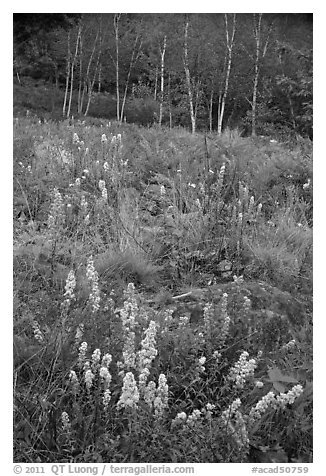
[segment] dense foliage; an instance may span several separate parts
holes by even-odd
[[[93,119],[52,121],[29,115],[14,120],[14,459],[18,462],[292,462],[312,462],[312,159],[309,139],[287,145],[261,138],[243,138],[235,131],[194,135],[182,128],[145,127]]]
[[[246,134],[312,136],[312,15],[304,14],[150,14],[14,14],[14,77],[19,87],[30,87],[30,77],[46,83],[47,90],[54,84],[50,99],[44,109],[65,117],[90,115],[146,124],[161,123],[173,126],[180,125],[199,130],[217,130],[221,133],[220,127],[238,127]]]

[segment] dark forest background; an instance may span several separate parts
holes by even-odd
[[[17,113],[25,109],[58,118],[92,116],[149,125],[154,123],[191,128],[193,132],[200,130],[221,131],[226,128],[239,128],[244,135],[302,136],[312,138],[312,71],[313,65],[312,42],[313,18],[311,13],[292,14],[217,14],[30,14],[13,15],[14,47],[14,105]]]

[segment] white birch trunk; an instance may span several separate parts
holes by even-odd
[[[101,78],[102,70],[102,64],[101,62],[99,66],[98,79],[98,93],[102,92],[101,91],[101,82],[102,76]]]
[[[188,36],[189,20],[187,19],[185,24],[184,41],[184,67],[186,79],[186,83],[188,91],[189,103],[190,114],[192,127],[192,133],[195,133],[196,129],[196,120],[194,108],[193,97],[190,72],[189,66],[188,55]]]
[[[262,45],[262,33],[261,29],[262,23],[262,18],[263,14],[259,12],[258,17],[258,23],[256,20],[256,14],[253,14],[254,24],[254,36],[256,44],[256,50],[254,70],[255,71],[254,78],[253,90],[252,103],[252,135],[255,136],[256,135],[257,111],[257,106],[258,86],[261,63],[262,60],[266,55],[269,42],[269,36],[272,28],[272,24],[270,25],[264,45]]]
[[[209,105],[209,129],[211,133],[213,129],[213,101],[214,93],[213,84],[212,86],[210,98]]]
[[[256,24],[256,14],[254,14],[254,34],[256,45],[255,67],[254,82],[253,86],[252,107],[252,136],[256,136],[256,118],[257,96],[258,83],[259,73],[260,51],[261,33],[261,26],[262,12],[258,16],[258,24]]]
[[[62,113],[64,117],[65,115],[67,102],[69,86],[70,74],[70,67],[71,67],[70,63],[71,59],[70,42],[70,32],[68,32],[67,43],[67,60],[66,79],[66,83],[64,99],[63,108]]]
[[[172,111],[171,94],[171,79],[170,74],[169,72],[168,83],[168,95],[169,113],[169,126],[171,130],[172,128]]]
[[[81,100],[81,106],[80,113],[82,113],[82,110],[84,102],[84,98],[86,90],[87,88],[87,93],[89,97],[90,83],[90,79],[89,79],[91,63],[92,63],[95,51],[98,38],[99,34],[99,30],[98,30],[96,35],[91,53],[88,63],[86,72],[84,80],[84,85],[83,92]]]
[[[155,75],[155,79],[154,94],[154,99],[156,102],[157,98],[157,93],[158,77],[158,69],[156,66]]]
[[[115,14],[114,17],[115,42],[116,50],[116,59],[115,63],[116,69],[116,95],[117,105],[116,109],[117,115],[117,120],[120,121],[120,103],[119,82],[119,22],[121,15],[122,14]]]
[[[129,83],[131,72],[133,66],[136,62],[141,48],[141,42],[140,44],[138,53],[135,58],[136,51],[138,39],[139,39],[139,35],[137,35],[137,36],[134,43],[132,54],[130,62],[129,67],[127,78],[125,86],[124,95],[121,110],[120,116],[120,120],[121,124],[123,120],[124,111],[127,95],[127,94]]]
[[[83,50],[82,35],[80,39],[79,58],[79,84],[78,91],[77,110],[79,115],[82,111],[82,105],[81,101],[82,95],[82,68],[83,62],[82,60]]]
[[[166,46],[167,38],[165,34],[163,42],[163,46],[162,50],[160,47],[161,61],[161,79],[160,96],[160,100],[159,119],[159,124],[161,127],[162,123],[163,111],[164,91],[164,59],[166,50]]]
[[[219,104],[218,125],[218,134],[221,134],[224,115],[225,107],[228,91],[230,74],[231,70],[232,62],[232,56],[236,27],[236,14],[233,14],[233,22],[231,35],[230,37],[228,23],[228,18],[227,14],[224,14],[225,26],[226,37],[227,57],[227,64],[226,71],[224,88],[221,99],[221,103]]]
[[[67,118],[71,117],[70,116],[72,99],[73,88],[74,72],[74,68],[78,52],[79,43],[81,31],[81,26],[79,26],[78,33],[76,41],[76,45],[75,52],[71,65],[70,84],[70,92],[68,108],[67,113]]]

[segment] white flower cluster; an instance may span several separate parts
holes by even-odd
[[[80,384],[79,383],[78,378],[75,371],[73,370],[71,370],[69,375],[69,379],[73,393],[76,395],[78,392],[80,388]]]
[[[239,181],[239,199],[243,204],[247,204],[248,202],[249,194],[249,190],[247,186]]]
[[[75,298],[74,289],[75,291],[76,285],[76,281],[75,274],[73,270],[70,270],[68,274],[68,275],[65,286],[65,291],[64,296],[68,296],[69,301],[70,300]]]
[[[161,326],[161,334],[163,334],[168,331],[169,327],[173,320],[173,314],[174,310],[172,309],[164,309],[163,312],[162,321],[163,319],[163,326]]]
[[[221,315],[223,320],[225,320],[228,316],[227,311],[228,295],[227,293],[223,293],[221,301]]]
[[[243,308],[245,312],[245,313],[249,312],[249,311],[251,308],[251,300],[246,296],[244,296],[244,299]]]
[[[61,194],[57,188],[54,188],[53,194],[54,198],[52,203],[50,207],[50,212],[49,212],[47,224],[48,224],[48,229],[50,233],[58,233],[62,228],[64,224],[65,220],[64,203]]]
[[[139,388],[142,393],[145,391],[146,391],[146,385],[148,378],[150,374],[150,370],[148,368],[144,367],[140,373],[139,376],[138,380],[139,384]]]
[[[81,199],[80,205],[81,213],[82,211],[82,216],[86,216],[88,211],[88,204],[87,199],[86,201],[84,194]]]
[[[106,410],[111,399],[110,382],[111,384],[112,377],[109,371],[107,366],[103,366],[103,358],[102,360],[102,365],[99,370],[99,374],[104,384],[104,391],[103,400],[103,405],[105,409]]]
[[[192,426],[194,426],[197,421],[201,418],[201,411],[198,409],[196,409],[188,416],[187,421],[187,425]]]
[[[154,381],[149,381],[146,387],[143,391],[143,396],[144,400],[151,409],[153,408],[153,404],[156,396],[156,385]]]
[[[84,334],[84,324],[82,323],[80,323],[77,328],[76,330],[75,337],[75,343],[77,346],[79,345],[82,338]]]
[[[126,291],[124,291],[125,299],[123,308],[119,310],[120,317],[122,322],[124,337],[124,342],[123,353],[124,363],[121,363],[121,369],[122,374],[124,368],[133,369],[136,367],[135,340],[135,333],[134,331],[137,321],[139,310],[135,294],[135,288],[133,283],[129,283]]]
[[[283,409],[289,404],[293,404],[296,399],[303,393],[303,387],[299,384],[297,385],[296,385],[290,390],[286,393],[280,393],[276,398],[277,406]]]
[[[244,448],[248,449],[249,445],[249,438],[245,419],[239,409],[241,405],[241,400],[238,398],[230,404],[228,408],[221,413],[220,422],[221,420],[222,429],[226,430],[227,434],[230,434],[236,443],[239,449],[243,450]]]
[[[106,367],[108,368],[112,361],[112,355],[108,353],[107,353],[103,355],[101,365],[103,366],[101,367]]]
[[[107,410],[111,397],[110,385],[111,383],[112,377],[109,371],[109,367],[112,361],[112,355],[108,353],[104,354],[101,359],[101,353],[100,349],[95,349],[92,354],[91,360],[86,360],[87,344],[88,343],[84,342],[80,345],[79,351],[78,362],[79,369],[81,370],[83,377],[82,377],[85,384],[85,387],[89,393],[94,386],[94,381],[102,390],[102,401],[104,410]],[[73,392],[76,396],[80,391],[81,387],[75,370],[71,370],[69,376],[69,382]],[[95,377],[99,376],[99,379]]]
[[[232,402],[227,409],[222,412],[221,415],[221,419],[225,422],[227,422],[236,412],[240,407],[241,405],[242,404],[240,399],[238,398]]]
[[[100,365],[101,353],[100,349],[96,349],[93,351],[92,358],[92,371],[95,372],[99,369]]]
[[[107,388],[104,392],[102,400],[103,405],[105,410],[109,409],[108,408],[108,406],[111,400],[111,393],[110,388]]]
[[[213,353],[213,357],[215,360],[217,364],[220,360],[222,356],[220,352],[218,351],[214,351]]]
[[[218,191],[219,193],[223,184],[225,172],[225,164],[224,162],[220,168],[217,183]]]
[[[171,424],[171,428],[173,428],[176,426],[186,423],[187,419],[187,415],[185,412],[181,412],[176,415],[176,417],[172,420]]]
[[[297,340],[293,339],[288,342],[289,343],[284,344],[281,348],[281,350],[285,351],[289,351],[293,350],[296,346],[296,341]]]
[[[71,425],[69,417],[67,412],[63,411],[61,415],[61,419],[63,431],[66,433],[70,433],[71,429]]]
[[[80,367],[83,367],[84,364],[86,359],[87,346],[88,348],[87,342],[82,342],[82,343],[79,348],[78,363]]]
[[[135,342],[135,332],[129,329],[125,328],[125,334],[123,352],[122,351],[124,361],[122,365],[122,373],[124,368],[134,369],[136,366]]]
[[[126,290],[124,292],[125,299],[124,302],[124,307],[119,311],[122,322],[123,325],[131,328],[135,328],[134,327],[137,321],[138,313],[138,305],[135,292],[135,287],[133,283],[129,283]]]
[[[252,423],[257,420],[261,418],[264,412],[265,413],[267,409],[271,408],[275,408],[275,396],[274,392],[270,391],[268,394],[264,395],[250,411],[249,416],[249,421]]]
[[[198,361],[197,368],[200,373],[205,372],[205,368],[206,358],[207,357],[203,356],[198,359]]]
[[[160,374],[158,382],[158,386],[156,392],[156,396],[153,403],[154,407],[154,413],[156,418],[160,418],[163,414],[164,410],[168,407],[168,389],[167,380],[164,374]]]
[[[102,198],[105,201],[107,201],[108,197],[107,191],[106,184],[104,180],[99,180],[99,189],[101,190]]]
[[[121,395],[117,404],[118,409],[124,408],[122,409],[130,409],[137,408],[139,400],[139,393],[136,382],[134,376],[132,372],[127,372],[123,380],[123,386]]]
[[[90,256],[87,261],[87,267],[86,274],[87,278],[91,285],[91,292],[89,298],[89,300],[92,305],[92,311],[93,313],[99,310],[100,306],[100,293],[98,283],[99,278],[98,275],[97,271],[95,269],[93,260],[92,256]]]
[[[214,320],[214,313],[215,315],[213,304],[211,303],[206,303],[203,310],[203,317],[206,334],[207,333],[209,334],[211,327],[212,324]]]
[[[89,369],[85,371],[85,382],[87,390],[90,390],[93,384],[93,381],[95,377],[94,373]]]
[[[227,313],[227,309],[228,295],[227,293],[223,293],[222,299],[221,302],[221,317],[223,321],[218,341],[220,349],[223,346],[229,333],[229,329],[231,320]]]
[[[138,360],[139,378],[139,384],[142,389],[146,383],[149,374],[149,370],[153,361],[157,355],[156,343],[156,339],[157,325],[154,321],[150,321],[149,326],[145,332],[145,336],[141,343],[141,348],[138,352],[137,356]]]
[[[241,412],[236,410],[234,418],[234,427],[230,422],[229,426],[229,430],[230,428],[232,432],[232,437],[233,437],[239,449],[243,451],[244,447],[247,451],[249,448],[249,443],[250,441],[246,423],[244,418]]]
[[[38,322],[35,320],[33,320],[32,323],[33,330],[35,339],[40,343],[42,343],[44,342],[44,338],[39,326]]]
[[[113,136],[111,140],[111,144],[114,145],[120,146],[122,142],[122,138],[121,134],[117,134],[117,136]]]
[[[253,359],[248,360],[249,354],[245,350],[240,356],[238,361],[230,370],[228,377],[228,379],[234,382],[237,388],[243,388],[243,387],[247,379],[254,376],[254,372],[257,366],[257,360]]]
[[[188,316],[180,316],[179,320],[178,329],[182,329],[186,327],[189,323],[190,319]]]
[[[261,398],[261,400],[250,410],[249,417],[249,421],[251,425],[256,421],[260,419],[261,417],[269,408],[274,409],[283,409],[289,404],[293,404],[296,399],[303,393],[303,388],[299,383],[286,393],[281,393],[275,397],[274,391],[271,391],[267,394]]]
[[[253,215],[255,200],[254,201],[254,196],[251,196],[249,201],[248,210],[248,215],[251,217]]]
[[[212,412],[215,410],[216,406],[208,402],[205,407],[200,410],[198,409],[194,409],[191,414],[187,415],[184,411],[177,414],[175,418],[172,420],[171,425],[172,428],[182,425],[186,425],[190,427],[194,427],[197,422],[203,417],[210,420],[212,416]]]
[[[243,448],[248,449],[249,445],[249,438],[245,419],[239,409],[241,405],[241,400],[238,398],[231,403],[228,408],[221,413],[221,420],[222,428],[226,430],[228,434],[230,434],[235,441],[239,449],[243,450]]]
[[[187,424],[186,425],[190,427],[196,426],[195,425],[201,417],[201,411],[197,409],[196,409],[189,415],[188,415],[184,412],[182,412],[178,413],[171,423],[171,428],[178,426]]]
[[[213,404],[209,403],[207,403],[205,407],[205,408],[202,409],[202,413],[206,416],[207,419],[210,419],[212,417],[212,413],[215,409],[217,407]]]
[[[234,283],[238,284],[242,284],[244,281],[244,279],[242,275],[238,277],[235,275],[234,274],[233,279]]]
[[[261,212],[262,208],[262,204],[260,203],[259,202],[257,209],[257,213],[256,218],[258,218]]]

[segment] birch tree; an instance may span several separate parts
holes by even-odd
[[[232,24],[229,32],[229,25],[228,14],[224,14],[225,29],[226,39],[226,45],[225,68],[226,66],[224,86],[219,96],[218,109],[218,134],[221,134],[225,108],[226,101],[228,93],[230,76],[232,63],[232,55],[235,41],[236,25],[236,14],[232,14]]]
[[[184,51],[183,60],[186,79],[186,84],[188,93],[189,101],[189,106],[190,114],[192,129],[192,133],[195,133],[196,129],[196,118],[195,111],[193,94],[191,80],[190,70],[189,66],[188,47],[188,41],[189,19],[187,15],[186,17],[184,28]]]
[[[138,30],[138,32],[135,39],[129,64],[128,72],[126,81],[125,86],[123,99],[120,114],[120,122],[122,122],[124,115],[124,110],[126,102],[127,95],[128,89],[131,73],[133,67],[137,61],[141,52],[142,41],[141,41],[140,37],[140,33]]]
[[[99,34],[99,30],[97,30],[92,49],[89,57],[88,60],[86,71],[84,75],[82,75],[81,82],[83,83],[83,87],[82,94],[79,94],[78,112],[81,114],[83,110],[84,101],[85,97],[85,94],[89,92],[90,74],[91,65],[92,63],[96,48]]]
[[[93,92],[95,82],[99,67],[100,63],[100,59],[102,54],[102,44],[101,25],[100,25],[98,33],[100,37],[98,50],[97,59],[94,70],[93,77],[91,80],[89,73],[87,79],[87,88],[88,98],[86,108],[84,115],[85,116],[87,116],[89,109]]]
[[[80,114],[82,109],[82,105],[81,101],[82,95],[82,91],[83,71],[83,37],[82,32],[80,38],[79,58],[79,82],[78,93],[77,106],[77,110],[78,114]]]
[[[120,12],[119,14],[114,14],[113,25],[114,23],[115,41],[115,51],[116,55],[115,57],[116,79],[116,99],[117,103],[116,108],[117,120],[120,121],[120,98],[119,77],[119,23],[121,16]]]
[[[252,110],[251,120],[252,136],[256,135],[257,106],[257,101],[258,85],[259,77],[262,61],[266,54],[269,42],[270,33],[272,28],[272,23],[269,29],[265,40],[263,39],[262,34],[262,21],[263,13],[253,14],[253,31],[255,42],[255,51],[254,74],[254,79],[252,100],[251,104]]]
[[[66,68],[66,82],[64,100],[62,114],[65,115],[67,102],[69,86],[70,73],[71,69],[71,59],[70,40],[70,31],[68,32],[67,41],[67,49]]]
[[[66,115],[68,119],[70,116],[72,100],[73,89],[74,81],[74,70],[77,58],[79,46],[82,27],[81,23],[80,22],[78,29],[78,31],[76,41],[75,52],[71,62],[70,63],[70,90],[68,107]]]
[[[162,123],[163,111],[164,91],[164,65],[165,65],[164,61],[166,49],[167,39],[166,35],[164,35],[163,43],[162,48],[160,45],[160,49],[161,69],[161,74],[160,95],[160,99],[159,120],[159,124],[161,127]]]

